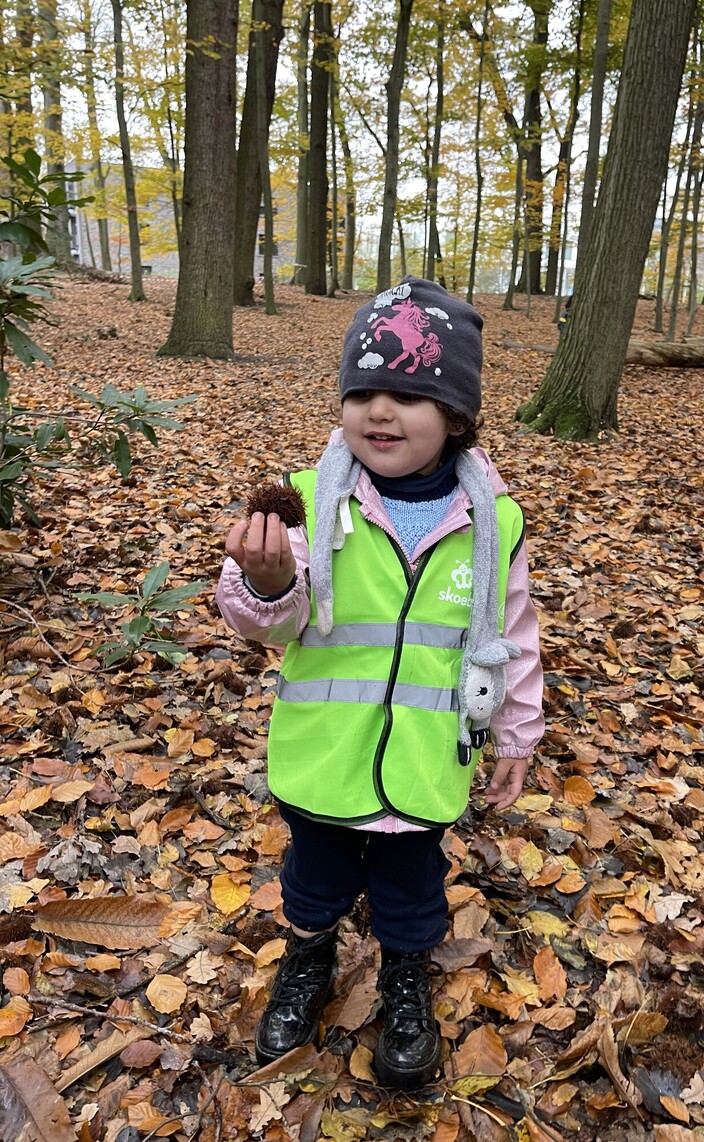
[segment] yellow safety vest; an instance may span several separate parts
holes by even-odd
[[[472,597],[473,530],[450,533],[422,555],[414,572],[401,548],[385,531],[364,519],[354,497],[349,504],[354,531],[346,536],[343,548],[333,552],[334,627],[328,637],[320,634],[316,625],[316,601],[313,593],[309,626],[286,649],[270,726],[268,756],[268,783],[275,797],[313,819],[349,825],[373,821],[390,813],[411,822],[427,826],[450,825],[465,811],[472,779],[481,751],[473,750],[470,765],[461,765],[458,758],[458,702],[456,690],[468,627]],[[496,499],[500,551],[498,574],[499,630],[502,626],[509,566],[523,539],[523,514],[516,502],[504,494]],[[308,470],[289,477],[306,499],[309,545],[314,543],[316,470]]]

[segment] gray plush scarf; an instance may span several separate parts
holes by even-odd
[[[499,543],[495,496],[489,480],[478,461],[468,451],[457,454],[456,472],[459,483],[471,500],[474,518],[473,597],[467,638],[458,686],[460,757],[465,764],[469,761],[471,748],[481,747],[487,740],[490,718],[502,705],[505,695],[505,663],[520,655],[520,648],[510,640],[500,637],[498,629],[498,565]],[[328,444],[319,464],[315,500],[316,527],[310,566],[311,583],[316,599],[319,633],[324,636],[330,634],[333,624],[332,553],[344,544],[344,534],[339,524],[340,503],[354,492],[362,467],[341,438]]]

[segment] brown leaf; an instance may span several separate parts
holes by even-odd
[[[566,974],[552,948],[548,945],[541,949],[536,955],[533,962],[533,968],[541,999],[546,1000],[554,998],[563,998],[566,994],[568,983]]]
[[[135,1026],[126,1031],[116,1030],[106,1039],[101,1041],[93,1051],[62,1073],[56,1084],[56,1089],[61,1092],[66,1089],[81,1078],[123,1051],[130,1044],[143,1039],[148,1039],[156,1033],[149,1028]]]
[[[2,979],[5,989],[12,995],[27,995],[30,988],[30,979],[28,973],[24,968],[16,967],[5,968]]]
[[[503,1075],[508,1062],[508,1056],[500,1035],[489,1025],[483,1025],[471,1032],[464,1041],[456,1053],[452,1057],[453,1068],[456,1075]]]
[[[572,776],[565,780],[563,788],[563,796],[564,800],[573,805],[577,806],[589,804],[596,797],[596,793],[591,784],[584,778],[577,776]]]
[[[159,941],[159,926],[169,911],[169,905],[141,899],[134,896],[115,896],[109,897],[54,901],[40,908],[33,921],[33,928],[67,939],[123,950],[155,946]]]
[[[368,1020],[374,1005],[378,998],[376,983],[376,972],[370,971],[361,982],[353,986],[347,995],[340,996],[332,1001],[325,1010],[325,1017],[331,1026],[338,1026],[350,1030],[356,1030]]]
[[[26,1054],[19,1054],[0,1066],[0,1136],[10,1142],[75,1142],[75,1130],[71,1122],[66,1105],[42,1068]]]
[[[687,1128],[676,1125],[668,1124],[654,1125],[653,1129],[654,1133],[654,1142],[700,1142],[700,1135]]]
[[[144,1039],[140,1039],[126,1047],[120,1054],[121,1061],[126,1067],[143,1068],[150,1066],[160,1055],[162,1051],[162,1045]]]
[[[19,1034],[33,1014],[32,1007],[22,995],[14,995],[4,1007],[0,1008],[0,1038],[9,1037]]]
[[[146,989],[146,995],[151,1005],[160,1013],[171,1013],[179,1009],[183,1004],[187,996],[187,986],[179,977],[168,974],[162,974],[154,977]]]
[[[433,959],[446,972],[453,972],[465,967],[473,966],[479,959],[493,948],[493,941],[483,938],[475,939],[446,940],[433,950]]]

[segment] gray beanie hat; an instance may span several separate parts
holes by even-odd
[[[352,391],[366,389],[416,394],[445,404],[473,421],[481,408],[482,330],[483,320],[470,304],[453,297],[439,284],[407,275],[400,284],[382,293],[358,310],[345,337],[340,368],[340,393],[342,401]]]

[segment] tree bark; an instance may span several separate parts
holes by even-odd
[[[466,299],[469,303],[473,303],[474,295],[482,204],[484,178],[481,157],[481,130],[483,107],[483,85],[485,56],[490,4],[490,0],[485,0],[480,44],[478,69],[474,142],[475,169],[476,175],[476,195],[474,221],[467,292]]]
[[[314,40],[310,89],[311,95],[310,123],[309,190],[308,254],[307,293],[321,296],[327,294],[327,212],[328,192],[327,155],[329,88],[334,46],[331,10],[331,0],[314,0]]]
[[[541,278],[543,235],[544,184],[542,166],[542,121],[541,98],[542,76],[545,64],[549,17],[553,0],[526,0],[534,14],[533,40],[528,52],[528,74],[526,84],[524,118],[525,153],[526,161],[524,190],[525,194],[525,241],[526,251],[524,267],[517,289],[532,294],[542,293]]]
[[[234,257],[236,55],[238,12],[238,0],[187,0],[187,39],[192,48],[186,59],[186,112],[182,246],[176,302],[171,332],[159,355],[184,357],[201,356],[222,359],[232,358],[232,290]]]
[[[129,299],[133,301],[145,301],[141,263],[141,256],[135,179],[131,155],[131,147],[126,118],[124,99],[124,52],[122,18],[123,10],[123,0],[111,0],[113,13],[115,56],[115,95],[123,169],[128,225],[131,268],[131,288]]]
[[[263,199],[264,215],[264,256],[263,260],[266,314],[276,315],[273,274],[273,207],[269,163],[269,131],[270,115],[268,93],[268,50],[267,33],[269,26],[266,19],[265,0],[254,0],[253,12],[255,31],[255,38],[257,114],[258,164]]]
[[[19,49],[15,62],[13,78],[15,110],[16,108],[15,135],[11,149],[20,153],[26,149],[35,147],[35,140],[32,89],[34,61],[33,50],[35,32],[32,0],[17,0],[16,13],[16,33]]]
[[[554,321],[559,320],[564,269],[564,252],[566,244],[568,211],[570,198],[573,138],[578,117],[581,87],[582,39],[586,0],[579,0],[575,33],[575,66],[572,79],[568,118],[564,135],[561,141],[555,182],[546,276],[545,291],[548,295],[557,295]]]
[[[586,250],[590,234],[593,217],[599,162],[603,105],[603,99],[606,71],[609,30],[613,0],[599,0],[597,31],[595,42],[588,145],[583,188],[578,245],[577,263]]]
[[[445,0],[438,0],[436,63],[436,97],[433,128],[433,136],[428,193],[429,218],[428,267],[427,277],[430,281],[435,281],[436,265],[438,269],[438,279],[441,285],[445,285],[442,263],[438,225],[438,193],[441,135],[443,122],[444,100],[444,61],[445,39],[445,17],[444,10]]]
[[[299,150],[297,167],[296,226],[296,247],[295,262],[292,284],[305,285],[307,278],[308,256],[308,212],[310,139],[309,133],[308,78],[308,61],[311,11],[313,0],[301,0],[299,12],[298,35],[298,46],[296,66],[297,82],[297,111]]]
[[[397,197],[399,150],[399,122],[401,94],[403,86],[411,15],[413,0],[399,0],[399,10],[394,55],[390,75],[386,84],[387,96],[387,139],[385,161],[385,176],[382,213],[378,252],[376,290],[380,292],[391,287],[391,249]]]
[[[257,72],[258,24],[263,24],[265,76],[264,126],[267,142],[274,102],[279,45],[284,33],[282,22],[283,0],[253,0],[246,83],[238,143],[235,206],[235,237],[234,306],[250,306],[254,304],[253,289],[254,284],[253,269],[258,236],[263,184],[261,166],[261,150]],[[262,10],[261,20],[256,19],[256,12]]]
[[[356,236],[356,192],[354,178],[354,164],[345,120],[339,100],[339,86],[335,84],[335,120],[341,145],[345,187],[344,242],[343,264],[341,286],[342,290],[352,290],[354,282],[354,263]]]
[[[105,178],[102,166],[101,140],[97,114],[97,103],[94,62],[95,48],[90,0],[83,0],[82,9],[84,44],[84,59],[85,85],[90,146],[95,198],[95,210],[97,222],[100,248],[101,268],[107,272],[112,272],[106,200]]]
[[[57,25],[57,13],[56,0],[40,0],[37,10],[41,40],[40,46],[41,56],[42,94],[44,101],[44,148],[47,174],[57,175],[62,179],[66,172],[64,160],[66,151],[63,128],[63,111],[61,105],[61,59],[63,50]],[[71,234],[69,228],[68,203],[61,203],[54,207],[54,219],[48,223],[46,230],[47,245],[58,266],[64,269],[74,261],[71,255]],[[65,180],[62,185],[63,190],[68,189]]]
[[[670,142],[696,0],[633,0],[631,15],[612,129],[587,257],[577,269],[570,320],[545,377],[534,398],[515,414],[533,430],[571,439],[596,439],[601,431],[617,429],[617,395],[645,261],[667,163]]]

